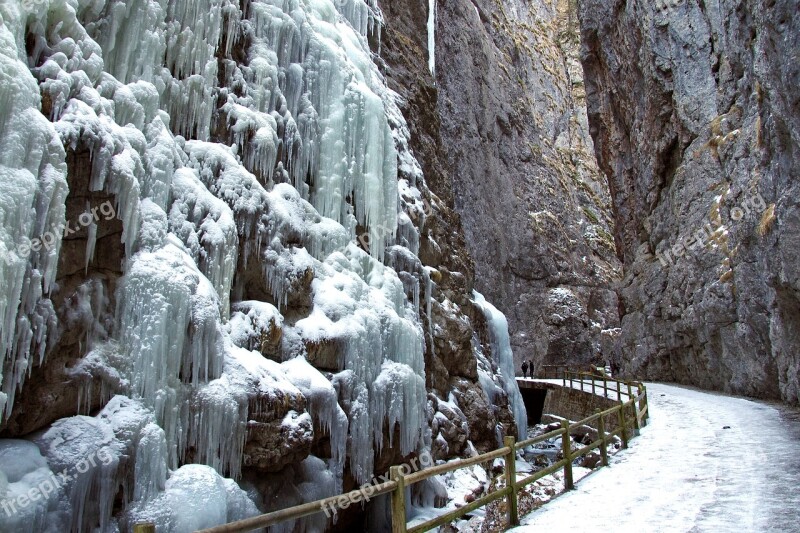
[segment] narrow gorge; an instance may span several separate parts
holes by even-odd
[[[794,176],[800,166],[799,28],[792,0],[750,1],[464,0],[0,0],[0,531],[125,533],[141,520],[155,523],[158,532],[189,532],[339,494],[375,480],[395,464],[447,461],[497,449],[505,436],[526,437],[528,416],[515,376],[524,360],[541,372],[547,365],[606,366],[623,376],[676,382],[797,404],[800,391],[798,216]],[[388,498],[272,527],[270,531],[389,531]],[[413,486],[407,497],[412,509],[440,506],[448,489],[434,479]]]

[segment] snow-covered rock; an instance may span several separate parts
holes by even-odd
[[[269,488],[244,493],[237,484],[246,472],[289,477],[295,504],[339,491],[347,474],[359,482],[369,482],[378,466],[425,451],[432,445],[428,424],[425,353],[434,353],[433,300],[440,271],[419,261],[420,231],[427,217],[422,170],[412,153],[398,95],[388,89],[369,45],[380,41],[382,14],[374,0],[251,0],[244,11],[234,0],[29,0],[0,3],[0,356],[2,363],[1,424],[13,418],[12,434],[30,432],[42,455],[23,442],[0,442],[27,458],[20,467],[0,461],[0,488],[13,497],[56,471],[71,476],[39,504],[9,519],[14,527],[117,531],[140,519],[154,520],[163,531],[188,531],[255,514]],[[28,426],[19,421],[49,397],[55,405]],[[26,379],[38,380],[34,400],[16,401]],[[96,216],[103,199],[114,209],[103,221]]]

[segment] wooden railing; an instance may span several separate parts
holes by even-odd
[[[561,377],[563,386],[573,388],[579,385],[581,390],[597,395],[602,392],[604,397],[621,402],[625,396],[629,400],[634,400],[630,407],[635,429],[638,431],[646,422],[648,415],[648,407],[646,393],[646,386],[642,383],[634,381],[620,380],[607,376],[584,372],[565,371]],[[617,397],[610,397],[608,393],[615,393]]]
[[[559,377],[562,381],[562,385],[566,387],[568,384],[572,388],[579,384],[583,386],[591,386],[591,393],[598,394],[601,389],[607,398],[609,392],[617,392],[617,399],[621,399],[622,395],[625,394],[630,398],[634,387],[641,384],[634,382],[616,379],[608,376],[580,371],[574,371],[568,370],[563,372]]]
[[[509,526],[519,525],[518,493],[524,487],[563,468],[565,491],[574,488],[572,462],[598,448],[602,466],[608,466],[608,445],[616,435],[621,439],[623,449],[627,448],[629,442],[648,421],[647,389],[642,383],[617,380],[609,377],[580,372],[565,371],[561,377],[565,386],[574,387],[579,384],[584,392],[590,384],[592,393],[602,390],[608,398],[608,391],[616,391],[619,404],[595,413],[571,424],[563,419],[560,428],[538,436],[517,442],[514,437],[505,437],[503,447],[474,457],[453,461],[408,474],[403,473],[404,467],[394,466],[390,468],[390,480],[373,486],[369,497],[391,493],[392,533],[419,533],[444,525],[496,500],[507,499],[507,520]],[[434,476],[494,460],[504,458],[503,486],[463,506],[408,528],[406,518],[405,488]],[[363,495],[361,491],[355,490],[348,493],[334,496],[224,525],[203,530],[197,533],[229,533],[249,531],[308,516],[321,512],[342,502],[360,502]],[[561,438],[563,459],[521,480],[517,479],[516,456],[519,450],[553,438]],[[575,450],[571,449],[571,432],[585,425],[595,426],[597,437],[596,441]],[[616,426],[612,431],[606,430],[611,426]],[[628,400],[621,400],[624,394]]]

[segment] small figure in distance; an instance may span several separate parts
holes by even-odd
[[[524,360],[521,366],[523,374],[523,378],[527,378],[528,364],[528,362]]]

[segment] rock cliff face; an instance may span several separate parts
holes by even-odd
[[[436,37],[436,76],[445,168],[452,179],[456,208],[463,220],[467,243],[475,262],[475,285],[508,316],[517,368],[522,359],[532,359],[537,366],[546,363],[583,363],[601,359],[601,341],[618,326],[617,298],[610,285],[619,276],[620,266],[614,247],[608,185],[596,166],[585,110],[577,14],[574,2],[563,0],[556,2],[509,0],[450,0],[437,2]]]
[[[447,164],[447,147],[442,138],[438,90],[429,67],[428,32],[428,0],[398,0],[385,3],[382,8],[386,21],[381,44],[382,70],[387,79],[387,85],[401,97],[398,104],[409,127],[409,145],[424,172],[425,180],[420,189],[432,216],[426,219],[420,235],[420,259],[423,264],[437,269],[436,290],[429,310],[423,310],[433,342],[426,346],[425,360],[431,407],[444,415],[436,417],[433,428],[434,454],[437,458],[464,451],[468,436],[478,450],[486,450],[494,446],[496,438],[494,418],[510,428],[510,413],[505,407],[493,407],[479,385],[479,372],[491,372],[491,360],[482,358],[476,351],[490,350],[486,320],[473,303],[471,294],[475,287],[475,265],[466,241],[462,221],[454,206],[454,183]],[[454,410],[437,399],[447,399],[452,389],[459,400],[458,404],[464,411]]]
[[[651,1],[585,0],[581,3],[582,53],[592,134],[601,169],[609,177],[616,225],[615,239],[624,262],[625,278],[619,289],[623,318],[616,356],[627,372],[651,379],[671,380],[738,393],[798,402],[800,262],[797,251],[800,238],[797,173],[800,168],[800,22],[794,0],[704,2],[695,0]]]

